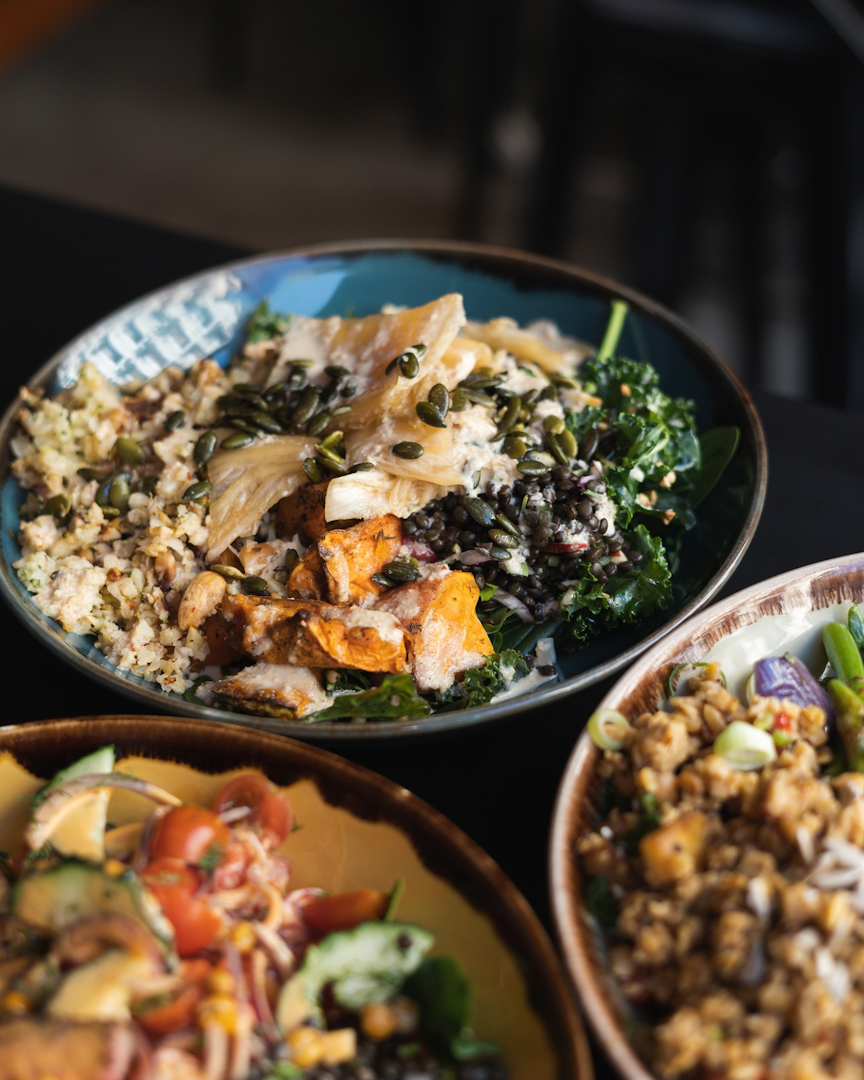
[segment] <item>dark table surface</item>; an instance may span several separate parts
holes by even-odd
[[[0,251],[11,277],[6,292],[5,353],[0,364],[0,400],[4,408],[22,383],[62,345],[117,307],[169,282],[248,253],[237,249],[0,188]],[[448,816],[489,852],[519,887],[552,934],[546,864],[548,831],[556,790],[572,746],[594,706],[615,680],[610,679],[543,711],[438,741],[367,747],[340,744],[339,753],[404,785]],[[769,481],[766,505],[754,541],[722,595],[807,563],[842,556],[864,548],[864,517],[854,493],[864,491],[864,418],[758,391],[753,394],[764,424],[769,451]],[[11,611],[0,607],[0,640],[13,647],[18,684],[31,689],[13,704],[8,698],[1,722],[14,723],[55,717],[136,712],[129,699],[98,687],[54,657],[25,633]],[[598,1056],[598,1077],[612,1073]]]

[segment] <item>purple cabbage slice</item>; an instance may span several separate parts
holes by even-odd
[[[831,729],[834,723],[834,708],[830,697],[801,661],[788,653],[779,657],[770,657],[758,660],[754,665],[753,678],[753,693],[761,697],[775,697],[779,699],[790,700],[802,707],[817,705],[826,712],[826,728]]]

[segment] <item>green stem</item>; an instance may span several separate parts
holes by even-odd
[[[628,304],[621,300],[613,300],[610,318],[601,344],[597,354],[597,361],[604,362],[611,358],[617,347],[618,343],[628,311]]]

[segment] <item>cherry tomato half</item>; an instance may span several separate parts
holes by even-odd
[[[283,842],[292,830],[294,819],[292,806],[286,796],[273,784],[259,773],[248,773],[237,777],[227,783],[215,800],[213,808],[217,814],[240,807],[248,807],[253,812],[242,821],[256,830],[265,846],[276,847]]]
[[[230,841],[230,830],[214,811],[197,805],[185,805],[171,810],[159,820],[154,829],[148,848],[149,856],[152,860],[166,858],[178,859],[193,865],[199,864],[205,856],[220,852]]]
[[[350,892],[327,896],[311,896],[301,901],[300,908],[303,918],[310,928],[320,934],[325,934],[340,930],[350,929],[363,922],[382,919],[388,908],[389,894],[376,889],[365,888]]]
[[[179,859],[162,857],[149,863],[141,870],[140,875],[145,884],[153,893],[167,918],[174,928],[177,952],[182,957],[189,956],[206,947],[214,940],[221,926],[220,915],[210,907],[205,900],[195,895],[199,885],[199,878],[196,872]]]

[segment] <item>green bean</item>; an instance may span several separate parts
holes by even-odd
[[[822,633],[823,642],[830,662],[838,678],[844,683],[855,676],[864,676],[864,661],[851,633],[845,625],[837,622],[831,622],[824,627]]]
[[[827,688],[834,706],[836,727],[843,744],[849,769],[856,772],[864,772],[864,701],[851,689],[838,679],[831,679],[828,684]]]
[[[857,604],[853,604],[848,613],[848,627],[851,635],[859,650],[864,650],[864,614],[861,609]]]

